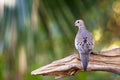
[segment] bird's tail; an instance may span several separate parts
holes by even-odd
[[[90,54],[88,53],[80,53],[80,58],[84,71],[87,71],[87,67],[89,62],[89,58]]]

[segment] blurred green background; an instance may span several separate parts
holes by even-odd
[[[75,20],[79,19],[83,19],[85,22],[87,29],[93,34],[95,41],[95,46],[94,51],[102,51],[107,50],[118,47],[120,46],[120,0],[0,0],[0,80],[54,80],[54,76],[31,76],[31,71],[36,69],[47,64],[51,63],[52,61],[60,59],[77,52],[77,51],[74,46],[74,40],[77,30],[78,29],[73,27]],[[60,79],[58,80],[120,80],[120,76],[111,73],[105,72],[82,72],[73,76]]]

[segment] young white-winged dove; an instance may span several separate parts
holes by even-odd
[[[94,46],[94,40],[92,34],[89,32],[88,31],[85,26],[84,23],[84,21],[82,20],[76,20],[75,25],[76,26],[79,28],[75,39],[75,47],[78,51],[80,55],[80,58],[84,71],[88,70],[87,69],[87,68],[89,61],[90,53],[91,53]]]

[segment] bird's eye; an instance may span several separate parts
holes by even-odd
[[[76,22],[79,23],[79,22],[80,21]]]

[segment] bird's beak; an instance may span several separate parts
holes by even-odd
[[[74,27],[76,27],[76,24],[74,22]]]
[[[76,27],[76,23],[75,22],[74,27]]]
[[[74,23],[72,26],[75,27]]]

